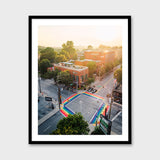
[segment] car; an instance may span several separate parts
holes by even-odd
[[[92,93],[96,93],[97,91],[97,89],[93,89]]]
[[[91,92],[95,89],[91,88],[90,92]]]
[[[91,88],[90,86],[87,90],[89,93],[91,89]]]

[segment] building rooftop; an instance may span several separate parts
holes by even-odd
[[[98,49],[95,49],[91,50],[85,50],[85,52],[100,52],[102,51]]]
[[[61,67],[68,69],[76,70],[77,71],[81,71],[89,68],[85,66],[83,66],[75,65],[71,63],[63,62],[61,62],[57,64],[54,64],[54,66]]]
[[[89,59],[86,59],[82,60],[76,60],[81,62],[90,61],[93,62],[91,61],[98,62],[102,62],[99,60],[95,60]]]

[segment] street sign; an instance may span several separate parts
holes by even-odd
[[[101,114],[100,117],[100,129],[105,133],[103,134],[110,135],[112,123],[111,121],[107,119]]]
[[[52,101],[52,98],[50,97],[45,97],[45,100],[48,101]]]

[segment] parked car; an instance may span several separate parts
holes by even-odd
[[[89,87],[87,91],[92,93],[95,89],[90,87]]]
[[[97,91],[97,89],[93,89],[92,93],[96,93]]]

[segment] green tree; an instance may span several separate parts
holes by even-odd
[[[74,47],[74,43],[71,41],[67,41],[66,45],[65,42],[62,46],[62,49],[60,53],[61,54],[65,55],[65,56],[68,60],[71,59],[76,60],[77,59],[77,55],[76,50]]]
[[[110,63],[105,64],[105,70],[106,72],[110,72],[114,67],[114,65],[111,61]]]
[[[87,86],[88,85],[94,82],[96,80],[93,78],[88,78],[88,80],[86,82]]]
[[[79,113],[77,113],[73,115],[68,115],[68,117],[66,117],[60,120],[57,125],[57,129],[50,134],[61,135],[87,135],[89,131],[89,127],[88,123],[84,120],[83,116]]]
[[[66,86],[72,83],[73,81],[73,80],[70,73],[68,72],[70,71],[62,71],[58,73],[57,78],[57,82],[61,84],[65,84]]]
[[[50,63],[56,62],[55,61],[57,55],[57,51],[56,53],[53,48],[49,47],[48,47],[46,48],[42,50],[41,49],[41,53],[40,60],[47,59],[51,62]]]
[[[114,78],[116,78],[118,82],[122,82],[122,68],[118,69],[114,72]]]
[[[92,50],[93,48],[92,44],[91,46],[90,44],[87,49]]]
[[[40,73],[43,74],[47,72],[47,68],[51,66],[50,61],[48,59],[45,59],[41,60],[39,65]]]
[[[69,60],[71,58],[69,52],[65,51],[63,48],[60,52],[60,55],[64,55],[67,60]]]
[[[93,77],[93,74],[96,73],[97,68],[96,63],[97,62],[89,62],[87,65],[89,72],[89,76],[92,77]]]
[[[54,72],[52,71],[48,71],[42,75],[41,76],[42,78],[49,79],[53,78]]]
[[[94,131],[90,134],[92,135],[104,135],[103,131],[98,127],[95,127]]]
[[[101,45],[100,44],[99,49],[110,49],[112,47],[109,46]]]
[[[56,68],[53,72],[53,76],[55,83],[57,80],[57,76],[60,71]]]
[[[67,60],[66,56],[62,54],[58,55],[57,55],[56,59],[56,63],[62,62],[66,62]]]
[[[38,52],[40,52],[44,49],[46,48],[43,46],[38,46]]]

